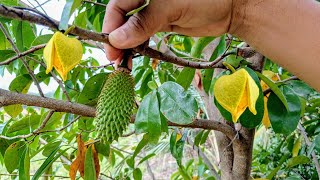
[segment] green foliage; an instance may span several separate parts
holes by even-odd
[[[300,114],[301,110],[299,97],[288,87],[285,86],[281,88],[284,95],[288,103],[288,105],[289,111],[287,111],[285,107],[281,101],[276,94],[272,93],[269,97],[268,102],[268,112],[272,126],[273,130],[277,133],[282,133],[286,135],[288,135],[295,130],[298,124],[300,118]]]
[[[188,128],[176,128],[167,125],[173,123],[185,126],[197,119],[207,119],[214,120],[213,93],[214,82],[222,75],[231,73],[227,70],[214,73],[214,69],[198,70],[201,74],[199,84],[195,85],[194,77],[199,75],[194,68],[177,66],[173,64],[142,56],[133,59],[132,75],[135,83],[135,97],[138,107],[133,112],[135,116],[135,124],[129,126],[124,135],[130,137],[119,137],[117,142],[95,142],[94,146],[99,155],[100,164],[104,174],[114,179],[146,179],[148,164],[157,176],[164,179],[214,179],[213,169],[219,174],[218,155],[212,131],[208,130]],[[255,178],[284,179],[319,179],[312,158],[312,153],[320,157],[320,94],[300,80],[281,82],[272,82],[252,70],[251,64],[241,57],[232,55],[222,59],[236,68],[246,68],[260,89],[260,95],[256,104],[258,115],[253,115],[248,109],[239,119],[243,127],[256,129],[251,176]],[[38,179],[45,173],[67,176],[70,166],[59,159],[66,159],[73,162],[77,154],[76,135],[81,134],[84,141],[91,141],[101,137],[95,130],[99,123],[90,117],[81,117],[75,122],[76,115],[56,111],[39,133],[32,134],[43,122],[48,113],[48,109],[17,104],[0,108],[0,135],[8,137],[31,134],[28,138],[17,138],[12,140],[0,139],[0,172],[16,174],[21,179],[30,179],[30,174],[34,174],[31,178]],[[99,49],[87,42],[83,42],[85,56],[80,64],[69,73],[67,81],[61,82],[51,75],[45,73],[45,68],[38,62],[43,62],[43,49],[38,50],[25,56],[26,62],[44,90],[46,97],[68,102],[67,93],[71,101],[95,107],[104,85],[114,70],[113,66],[101,66],[108,63],[103,57],[95,56]],[[155,37],[160,41],[150,42],[158,48],[163,44],[173,53],[190,61],[200,62],[204,59],[212,62],[226,52],[234,52],[244,44],[239,39],[234,37],[229,41],[228,36],[195,38],[173,33],[157,33]],[[59,26],[60,30],[66,30],[69,23],[91,31],[101,32],[106,7],[79,0],[66,0]],[[28,22],[0,18],[2,23],[17,47],[22,52],[38,45],[47,43],[54,32]],[[7,65],[0,65],[0,77],[10,75],[14,78],[5,79],[9,86],[5,88],[13,92],[38,95],[31,77],[20,58]],[[272,127],[266,130],[261,124],[264,109],[263,94],[260,84],[261,80],[265,81],[271,90],[267,105]],[[0,63],[17,55],[2,32],[0,32]],[[283,80],[293,75],[268,59],[263,69],[276,73]],[[95,176],[94,161],[91,148],[88,148],[85,164],[85,180]],[[296,141],[303,136],[297,127],[300,122],[312,144],[307,146],[303,137],[297,156],[293,157],[293,148]],[[18,0],[0,0],[0,4],[19,6]],[[225,119],[230,120],[231,116],[216,103],[218,108]],[[118,113],[124,106],[116,107],[112,102],[107,109],[117,108]],[[92,2],[107,4],[109,0],[93,0]],[[201,156],[202,152],[208,157],[209,163]],[[70,16],[74,16],[74,21],[70,22]],[[176,164],[170,163],[175,158]],[[160,167],[165,163],[165,169]],[[127,122],[120,124],[127,126]],[[134,131],[135,135],[130,134]]]

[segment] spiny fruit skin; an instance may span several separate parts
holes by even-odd
[[[121,136],[126,129],[130,121],[135,102],[134,81],[131,75],[129,70],[125,68],[119,68],[111,74],[110,74],[103,88],[98,101],[97,105],[96,118],[96,125],[97,137],[104,143],[111,143],[115,140],[118,140],[119,136]]]

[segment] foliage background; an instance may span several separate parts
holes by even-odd
[[[124,137],[110,145],[97,144],[96,148],[99,153],[101,169],[100,179],[170,179],[214,179],[215,173],[219,173],[219,152],[213,131],[189,128],[166,127],[158,107],[152,109],[152,98],[159,98],[155,92],[162,93],[161,89],[165,90],[172,89],[179,91],[171,91],[171,95],[183,98],[177,106],[185,106],[185,117],[181,123],[186,124],[196,118],[206,119],[209,111],[199,90],[200,84],[205,94],[210,94],[216,78],[221,74],[216,71],[213,77],[213,70],[195,70],[160,61],[156,59],[141,56],[135,58],[132,73],[135,79],[136,85],[137,100],[140,104],[140,108],[151,108],[146,115],[153,116],[157,115],[156,122],[146,122],[155,125],[146,130],[142,123],[131,124],[126,134],[129,137]],[[284,82],[293,89],[300,99],[302,109],[300,123],[297,129],[288,135],[277,134],[270,128],[266,130],[262,125],[257,126],[253,150],[252,178],[283,179],[319,179],[313,157],[319,158],[320,144],[319,127],[320,95],[300,80]],[[76,135],[81,133],[84,141],[95,139],[94,125],[93,118],[81,117],[68,113],[59,113],[55,112],[42,130],[47,132],[35,134],[27,138],[8,140],[0,138],[0,179],[23,179],[23,175],[19,174],[27,169],[30,162],[30,175],[41,175],[38,170],[43,168],[45,174],[58,178],[67,177],[71,162],[75,159],[77,152]],[[113,71],[113,67],[104,57],[101,45],[93,42],[83,41],[85,56],[79,65],[69,73],[68,81],[62,83],[59,77],[55,78],[52,74],[46,75],[44,67],[39,64],[43,61],[41,49],[7,65],[0,65],[1,87],[16,92],[40,95],[22,61],[24,59],[34,74],[42,89],[46,89],[45,97],[68,101],[68,96],[71,101],[93,106],[106,78],[106,74]],[[151,40],[151,46],[193,61],[200,61],[204,59],[215,59],[226,51],[236,49],[244,44],[238,39],[233,37],[231,42],[229,36],[200,38],[188,37],[172,33],[157,33]],[[77,5],[69,23],[100,33],[107,0],[89,1],[71,0],[54,2],[46,1],[32,1],[0,0],[0,3],[13,6],[30,6],[44,13],[50,8],[45,3],[53,3],[65,4],[62,19],[69,19],[70,14],[65,10],[68,6]],[[34,132],[44,121],[50,111],[44,108],[37,108],[20,105],[12,105],[0,109],[0,134],[7,137],[18,136]],[[0,22],[4,25],[18,49],[22,52],[40,44],[46,43],[50,38],[53,32],[44,27],[20,21],[0,18]],[[16,54],[4,34],[0,32],[0,63],[5,61]],[[264,68],[277,73],[282,80],[293,76],[289,72],[267,59]],[[245,60],[233,54],[223,59],[235,67],[247,64]],[[9,151],[15,142],[23,147],[27,147],[29,156],[22,151]],[[43,165],[45,161],[56,156],[53,164]],[[53,13],[49,15],[60,21],[59,13]],[[140,114],[140,122],[144,122],[146,114]],[[135,131],[147,132],[147,135],[131,133]],[[178,113],[173,116],[182,117]],[[231,73],[226,70],[222,73]],[[151,99],[148,104],[147,98]],[[66,127],[61,131],[57,130]]]

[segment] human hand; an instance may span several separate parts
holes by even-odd
[[[105,44],[106,55],[109,60],[116,60],[116,64],[119,64],[123,53],[122,49],[135,47],[141,44],[158,31],[167,32],[175,32],[186,35],[193,36],[217,36],[227,32],[230,25],[232,13],[232,0],[170,0],[172,1],[151,0],[150,4],[145,8],[127,19],[126,13],[143,5],[145,0],[111,0],[107,6],[102,32],[109,33],[109,41],[112,45]]]

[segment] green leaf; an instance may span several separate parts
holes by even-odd
[[[48,43],[51,38],[52,38],[53,34],[44,34],[46,35],[41,35],[35,38],[31,45],[31,46],[35,46],[43,44]],[[43,49],[42,49],[35,51],[34,54],[42,55],[43,53]]]
[[[104,144],[100,142],[94,144],[96,145],[94,146],[97,152],[108,158],[110,154],[110,145],[108,144]]]
[[[144,157],[139,161],[138,165],[139,165],[145,161],[156,155],[155,153],[152,153]]]
[[[86,28],[87,24],[87,19],[88,19],[87,15],[87,11],[84,11],[80,13],[75,17],[74,23],[75,25],[82,28]]]
[[[88,79],[86,83],[77,100],[78,103],[85,104],[93,106],[96,105],[98,98],[104,85],[106,80],[107,80],[109,73],[101,73],[97,74]]]
[[[61,147],[60,146],[56,148],[48,157],[43,163],[40,167],[36,172],[33,177],[32,180],[38,180],[47,169],[48,168],[52,165],[52,163],[58,159],[62,154],[68,150],[69,149],[66,149],[58,153],[58,151],[59,151]]]
[[[181,166],[182,164],[183,151],[185,142],[186,132],[177,142],[177,134],[174,130],[170,137],[170,149],[172,156],[176,159],[178,166]]]
[[[151,0],[145,0],[145,3],[141,6],[133,10],[130,11],[125,15],[128,16],[132,15],[140,11],[146,7],[147,6],[148,6]]]
[[[53,34],[44,34],[46,35],[41,35],[36,37],[32,43],[31,46],[35,46],[43,44],[48,43],[51,38],[52,38]]]
[[[16,118],[23,110],[22,105],[18,104],[13,105],[5,106],[4,105],[4,109],[6,112],[7,113],[13,118]]]
[[[0,4],[11,6],[17,6],[18,4],[18,0],[0,0]]]
[[[276,168],[275,168],[267,175],[266,179],[272,179],[278,172],[283,164],[287,159],[289,156],[290,155],[286,154],[282,156]]]
[[[59,141],[50,142],[43,147],[42,155],[47,157],[51,155],[50,154],[54,151],[61,145],[62,141],[58,140]]]
[[[60,22],[59,26],[59,30],[67,30],[68,26],[68,22],[70,17],[72,14],[76,9],[76,8],[80,7],[82,0],[66,0],[66,4],[65,5],[62,13]]]
[[[0,50],[0,54],[1,54],[0,58],[0,62],[4,61],[16,55],[16,53],[14,51],[10,50]]]
[[[307,84],[300,80],[295,80],[287,82],[295,92],[297,95],[302,97],[306,99],[307,99],[310,94],[315,91],[316,90],[314,90],[309,86]]]
[[[177,78],[176,82],[179,84],[186,90],[190,87],[190,83],[191,84],[195,74],[196,70],[196,69],[188,67],[185,67],[180,73],[178,77]]]
[[[32,82],[32,79],[30,75],[28,74],[25,74],[18,76],[14,79],[13,80],[10,84],[9,86],[9,90],[12,91],[25,94],[26,93],[27,93],[29,89]]]
[[[132,157],[134,159],[144,147],[148,144],[149,140],[149,136],[150,136],[149,134],[145,134],[142,139],[139,143],[135,149],[135,150]]]
[[[206,69],[202,71],[202,83],[204,91],[205,91],[208,95],[212,86],[213,81],[214,69]],[[212,54],[209,60],[211,62],[215,60],[218,56],[225,52],[226,48],[226,46],[225,35],[224,35],[220,37],[220,39],[219,43]]]
[[[314,146],[314,148],[318,151],[316,152],[320,152],[320,134],[318,134],[315,138],[313,142]]]
[[[185,90],[187,90],[192,82],[193,79],[196,71],[196,69],[188,67],[185,67],[180,73],[178,77],[176,82],[182,86]],[[192,56],[190,57],[200,58],[203,50],[207,45],[215,39],[214,37],[201,37],[196,41],[192,47],[190,55]]]
[[[267,105],[268,113],[273,130],[277,133],[281,133],[285,135],[288,135],[295,130],[298,124],[300,118],[301,106],[299,97],[296,95],[292,89],[286,86],[284,86],[280,88],[282,92],[287,100],[289,109],[289,111],[287,111],[283,104],[276,94],[272,93],[270,95],[268,99]]]
[[[10,145],[7,149],[4,156],[4,163],[6,168],[9,173],[11,173],[16,169],[18,168],[19,164],[19,151],[23,149],[22,147],[25,146],[25,143],[21,141],[19,141]]]
[[[297,156],[289,159],[287,164],[287,168],[291,168],[298,165],[303,164],[305,164],[310,163],[310,159],[308,157],[304,156]]]
[[[10,45],[3,32],[1,30],[0,33],[0,50],[5,50],[10,48]]]
[[[275,94],[276,94],[286,108],[288,112],[289,110],[288,103],[286,99],[281,91],[278,87],[274,82],[264,75],[258,72],[256,72],[256,73],[260,79],[264,81],[269,87],[273,92]]]
[[[22,134],[29,133],[36,128],[37,128],[40,122],[40,117],[42,116],[33,113],[32,115],[24,117],[21,120],[17,121],[16,121],[10,126],[9,127],[6,133],[6,134],[10,134],[16,132],[18,132],[14,134],[17,135]]]
[[[22,153],[19,157],[20,158],[19,165],[19,180],[30,180],[30,162],[29,147],[25,147],[27,148],[22,148],[24,149]]]
[[[210,130],[207,130],[207,132],[206,130],[201,138],[200,144],[198,145],[201,145],[205,143],[210,133]]]
[[[196,101],[194,97],[186,92],[179,84],[172,82],[167,82],[163,84],[158,88],[158,91],[160,95],[160,109],[164,116],[170,121],[174,123],[181,124],[188,124],[192,122],[194,117],[195,117],[198,110],[198,106]]]
[[[202,37],[198,39],[193,45],[191,51],[191,56],[196,58],[200,58],[203,50],[207,45],[215,39],[215,37]]]
[[[28,48],[30,47],[35,38],[35,35],[30,23],[29,22],[17,21],[13,21],[12,24],[13,33],[15,37],[16,41],[17,48],[21,51],[24,51],[26,46],[27,49]]]
[[[204,132],[206,130],[201,130],[196,136],[194,140],[194,144],[195,146],[199,146],[201,140]]]
[[[96,174],[94,161],[92,149],[92,146],[89,146],[86,152],[84,166],[85,166],[84,169],[84,180],[92,180],[96,179]]]
[[[135,168],[137,169],[134,169],[133,174],[134,180],[142,180],[142,173],[140,169],[139,168]]]
[[[150,142],[155,143],[157,142],[161,134],[161,121],[159,103],[156,90],[153,91],[145,96],[138,110],[135,122],[135,128],[137,133],[141,133],[145,132],[148,133],[149,138]]]

